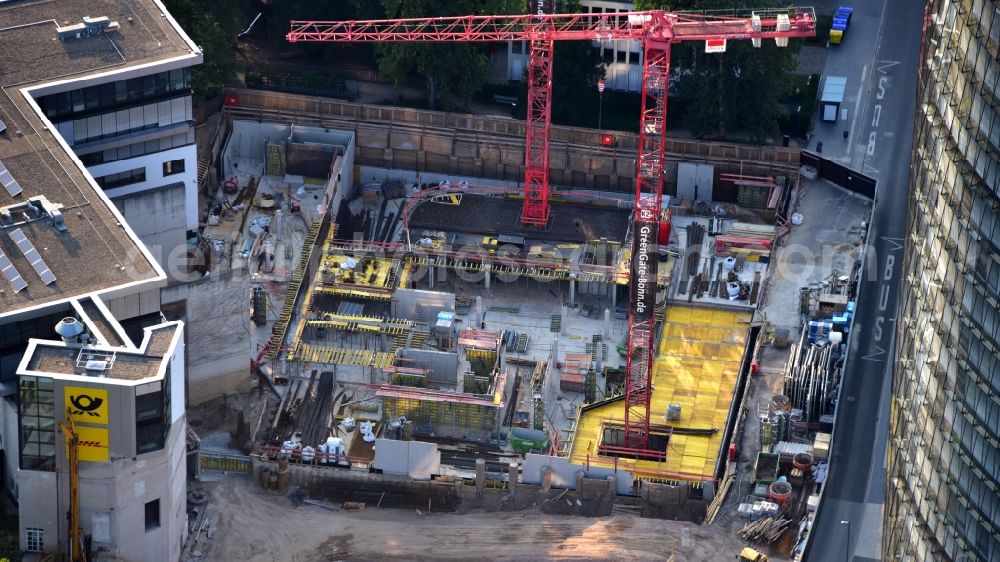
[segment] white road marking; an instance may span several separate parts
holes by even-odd
[[[857,119],[860,113],[859,108],[860,102],[862,99],[862,92],[864,87],[867,70],[867,64],[863,68],[856,101],[855,100],[854,115],[851,123],[850,130],[851,144],[856,144],[856,140],[857,136],[854,132]],[[849,144],[847,154],[850,155],[853,149]]]
[[[876,65],[878,72],[883,74],[887,74],[886,70],[891,67],[896,65],[901,64],[901,61],[879,60]]]

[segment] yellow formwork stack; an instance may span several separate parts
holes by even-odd
[[[351,349],[322,346],[302,343],[297,345],[295,359],[307,362],[365,366],[380,368],[390,367],[394,358],[394,353],[378,352],[365,349]]]
[[[275,359],[280,352],[290,322],[294,312],[297,297],[308,268],[313,249],[317,241],[319,232],[323,221],[317,219],[311,226],[299,255],[299,260],[286,290],[285,298],[278,319],[272,327],[272,335],[269,342],[269,349],[265,357],[269,359]],[[330,236],[334,236],[338,227],[334,223],[330,229]]]
[[[491,430],[495,429],[497,418],[497,408],[485,405],[443,401],[423,400],[416,398],[382,396],[384,417],[388,419],[401,416],[405,416],[408,421],[430,424],[439,426],[485,430]]]

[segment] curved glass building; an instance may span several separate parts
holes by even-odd
[[[1000,297],[1000,56],[1000,0],[929,0],[922,49],[908,213],[908,226],[897,328],[897,352],[890,428],[883,550],[885,560],[942,561],[1000,561]]]

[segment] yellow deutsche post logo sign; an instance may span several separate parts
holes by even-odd
[[[109,424],[108,392],[104,389],[65,386],[64,391],[64,404],[67,409],[72,420],[76,422],[105,425]]]
[[[76,430],[78,437],[78,455],[79,461],[97,462],[104,463],[109,462],[109,430],[106,428],[96,428],[80,426],[76,426]]]

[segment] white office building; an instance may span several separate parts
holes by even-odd
[[[19,508],[19,540],[24,560],[64,559],[70,551],[70,519],[81,532],[79,545],[89,560],[178,561],[186,533],[186,490],[183,325],[160,314],[160,290],[168,281],[157,252],[185,242],[186,231],[196,226],[196,161],[191,110],[190,67],[201,62],[202,55],[158,0],[62,0],[34,2],[0,2],[0,229],[0,457],[3,491]],[[76,470],[80,480],[79,509],[70,514],[70,474]],[[79,461],[71,466],[65,438],[75,432],[79,439]]]

